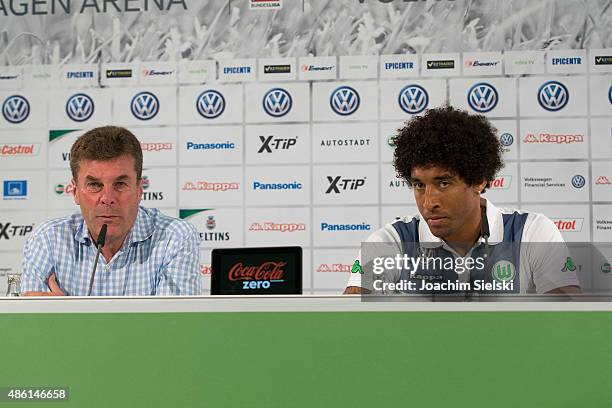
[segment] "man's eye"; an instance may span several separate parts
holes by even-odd
[[[102,183],[90,182],[86,184],[86,189],[93,192],[100,191],[102,188]]]
[[[129,185],[125,182],[117,182],[113,185],[115,185],[115,188],[122,190],[122,189],[126,189],[128,186]]]
[[[449,186],[450,184],[450,182],[448,181],[440,181],[440,184],[439,182],[440,187],[445,188]]]
[[[413,183],[413,187],[418,190],[420,190],[424,188],[424,184],[422,183]]]

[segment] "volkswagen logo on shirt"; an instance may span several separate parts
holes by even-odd
[[[429,100],[428,94],[422,86],[412,84],[405,87],[400,91],[398,98],[398,102],[401,109],[407,113],[415,115],[420,113],[427,108]]]
[[[573,186],[576,188],[581,188],[585,186],[586,180],[582,175],[576,175],[574,176],[573,176],[571,181]]]
[[[196,107],[199,114],[203,117],[208,119],[212,119],[216,118],[222,114],[225,108],[225,100],[221,93],[217,91],[213,90],[206,90],[199,95],[196,102]]]
[[[335,89],[332,93],[330,99],[330,105],[333,111],[338,114],[343,116],[347,116],[353,114],[359,107],[360,103],[360,99],[359,95],[356,90],[350,87],[346,86],[342,86]]]
[[[287,114],[291,110],[292,106],[292,99],[289,93],[285,90],[281,88],[273,88],[267,92],[264,96],[263,101],[263,107],[266,113],[273,117],[281,117]]]
[[[557,81],[547,81],[538,89],[538,101],[542,108],[549,111],[558,111],[566,106],[569,100],[569,91],[563,84]]]
[[[77,122],[82,122],[87,120],[93,115],[94,111],[94,103],[92,99],[87,95],[82,93],[77,93],[69,98],[66,104],[66,112],[69,118]]]
[[[29,103],[27,99],[19,95],[12,95],[5,99],[2,106],[2,113],[5,119],[9,122],[14,124],[18,124],[26,120],[29,115],[30,111],[30,107]]]
[[[144,91],[139,93],[134,96],[130,104],[132,113],[137,119],[142,120],[149,120],[156,116],[159,111],[160,104],[158,99],[153,93]]]
[[[512,145],[514,140],[512,134],[508,133],[503,133],[499,138],[500,142],[504,147],[508,147]]]
[[[477,83],[469,89],[467,98],[469,106],[475,111],[481,113],[485,113],[494,109],[498,102],[498,92],[493,86],[487,83]]]

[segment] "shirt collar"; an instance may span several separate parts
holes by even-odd
[[[152,236],[154,229],[154,220],[149,211],[144,208],[139,206],[137,216],[135,222],[126,239],[127,244],[130,245],[135,242],[139,242],[147,240],[148,238]],[[89,244],[92,240],[89,234],[89,232],[84,219],[80,213],[79,213],[72,216],[78,220],[75,238],[78,242],[85,244]]]
[[[491,245],[497,244],[503,241],[503,221],[502,212],[492,204],[490,200],[486,200],[486,215],[488,222],[490,235],[487,242]],[[418,227],[420,246],[424,248],[434,248],[442,246],[446,243],[441,239],[432,234],[423,216],[419,213],[420,222]],[[484,238],[479,236],[477,243],[484,242]]]

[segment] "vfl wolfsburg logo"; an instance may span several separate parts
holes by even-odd
[[[338,114],[343,116],[347,116],[353,114],[359,107],[360,103],[360,99],[359,95],[356,90],[350,87],[346,86],[341,86],[333,91],[330,98],[330,105],[333,111]]]
[[[292,99],[289,93],[285,90],[281,88],[273,88],[267,92],[264,96],[263,101],[263,107],[266,113],[274,117],[281,117],[287,114],[291,110],[292,106]]]
[[[158,98],[154,94],[150,92],[140,92],[134,96],[131,102],[131,110],[133,114],[137,119],[144,120],[150,120],[158,114],[160,105]]]
[[[424,88],[418,85],[411,84],[405,87],[400,92],[398,98],[398,102],[401,109],[407,113],[415,115],[421,112],[427,108],[429,100],[428,94]]]
[[[30,111],[30,107],[29,103],[25,97],[18,95],[13,95],[6,98],[2,106],[2,112],[4,117],[7,121],[11,123],[16,124],[20,123],[27,119],[29,115]]]
[[[225,108],[225,100],[221,93],[217,91],[213,90],[207,90],[202,93],[198,96],[196,103],[196,107],[199,114],[205,118],[210,119],[216,118],[222,114]]]
[[[548,81],[541,86],[538,91],[538,102],[545,110],[552,111],[558,111],[566,106],[569,100],[569,91],[563,84],[557,81]]]
[[[503,133],[499,138],[500,142],[504,147],[508,147],[512,145],[514,140],[512,134],[508,133]]]
[[[481,113],[485,113],[494,109],[498,102],[498,94],[496,89],[491,85],[487,83],[479,83],[472,86],[468,92],[468,96],[467,97],[469,105],[474,111]]]
[[[82,122],[87,120],[93,115],[94,111],[94,102],[87,94],[79,93],[74,95],[69,98],[66,104],[66,112],[69,118],[77,122]]]
[[[493,266],[491,270],[491,274],[494,280],[501,282],[506,282],[513,281],[515,274],[515,266],[511,262],[507,261],[497,261]]]

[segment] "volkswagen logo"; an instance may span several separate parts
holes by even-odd
[[[576,188],[581,188],[585,186],[586,180],[582,175],[576,175],[572,177],[572,185]]]
[[[498,102],[498,94],[496,89],[491,85],[487,83],[477,83],[469,89],[467,98],[469,106],[475,111],[481,113],[485,113],[494,109]]]
[[[429,100],[428,94],[422,86],[412,84],[405,87],[400,91],[398,98],[398,102],[401,109],[407,113],[415,115],[420,113],[427,108]]]
[[[20,123],[27,119],[29,115],[30,111],[30,106],[28,101],[23,97],[19,95],[12,95],[5,99],[2,106],[2,112],[4,117],[7,121],[11,123],[16,124]]]
[[[499,136],[500,144],[501,142],[502,146],[508,147],[512,145],[514,140],[512,134],[508,133],[504,133]]]
[[[330,100],[330,105],[333,111],[338,114],[343,116],[347,116],[353,114],[359,107],[360,103],[360,99],[359,95],[356,90],[350,87],[346,86],[341,86],[334,90],[331,95]]]
[[[286,90],[279,88],[273,88],[267,92],[264,96],[263,101],[263,107],[266,113],[274,117],[281,117],[287,114],[291,110],[292,106],[292,99],[290,95]]]
[[[213,90],[206,90],[199,95],[196,101],[196,107],[199,114],[205,118],[209,119],[213,119],[221,115],[225,108],[225,100],[221,93],[217,91]]]
[[[609,101],[612,105],[612,85],[609,89],[608,95],[609,99]]]
[[[158,98],[154,94],[150,92],[140,92],[134,96],[130,104],[132,113],[137,119],[144,120],[149,120],[156,116],[159,111],[159,106],[160,106]]]
[[[69,98],[66,104],[66,112],[69,118],[77,122],[82,122],[87,120],[93,115],[94,111],[94,103],[92,99],[87,95],[82,93],[77,93]]]
[[[538,91],[538,101],[542,108],[549,111],[558,111],[565,107],[569,100],[569,91],[563,84],[557,81],[548,81],[541,86]]]

